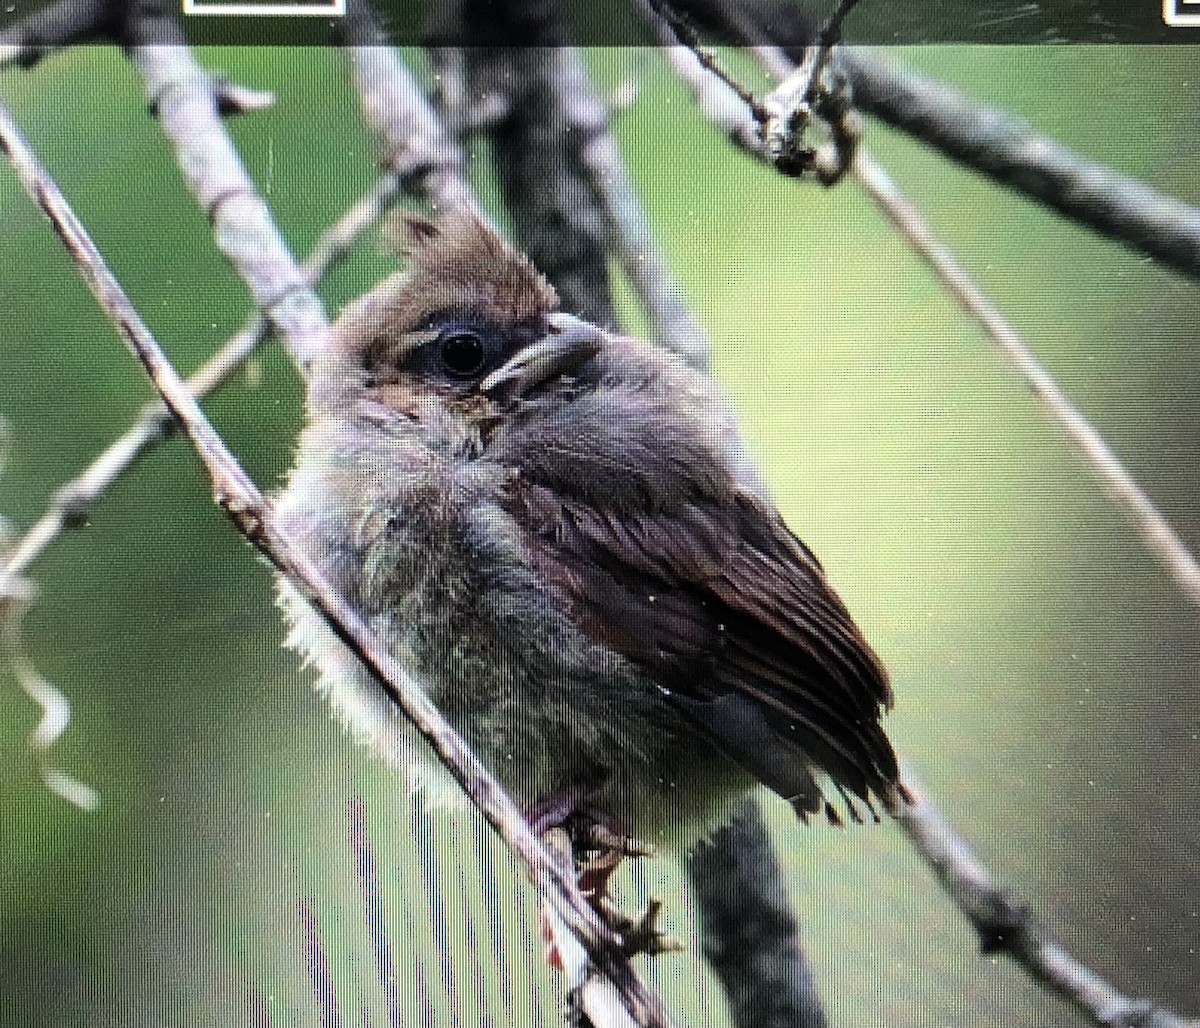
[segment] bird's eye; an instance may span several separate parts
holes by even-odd
[[[481,337],[475,332],[457,329],[445,333],[440,339],[440,348],[442,364],[448,374],[457,378],[471,378],[480,373],[485,366],[487,358],[486,347]]]

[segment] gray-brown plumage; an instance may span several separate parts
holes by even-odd
[[[383,635],[480,756],[528,808],[566,797],[612,818],[642,839],[687,845],[721,821],[733,800],[759,779],[806,815],[826,805],[815,775],[826,774],[855,817],[854,797],[896,802],[897,763],[878,718],[891,699],[886,674],[809,551],[785,526],[743,451],[731,413],[711,381],[660,349],[603,332],[557,311],[554,291],[529,263],[476,220],[459,214],[436,224],[411,220],[409,267],[346,308],[334,329],[335,349],[314,367],[308,425],[278,508],[288,530]],[[355,730],[407,767],[416,785],[442,781],[363,671],[285,583],[280,590],[293,627],[292,643],[316,661],[326,688]]]

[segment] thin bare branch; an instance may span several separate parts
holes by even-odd
[[[943,887],[978,932],[984,953],[1005,953],[1096,1025],[1105,1028],[1200,1028],[1200,1020],[1181,1016],[1146,999],[1128,997],[1070,954],[1034,920],[1027,903],[1000,885],[909,777],[904,784],[913,801],[896,816],[901,828],[938,878]]]
[[[672,4],[663,0],[638,0],[642,9],[653,13],[652,24],[659,32],[660,43],[667,48],[678,44],[691,52],[701,67],[716,77],[744,103],[758,126],[765,126],[771,119],[771,113],[758,99],[753,92],[725,71],[717,57],[705,46],[692,26],[677,12]]]
[[[366,0],[349,0],[346,15],[335,29],[345,44],[366,122],[380,135],[384,145],[382,164],[401,176],[407,191],[424,198],[435,211],[464,208],[487,220],[485,213],[464,177],[462,153],[454,139],[449,135],[419,86],[397,55]]]
[[[84,523],[98,498],[148,449],[167,437],[174,426],[174,418],[161,400],[147,403],[132,426],[100,454],[81,474],[59,489],[49,507],[0,562],[0,598],[9,594],[26,570],[63,531]],[[332,265],[340,261],[369,227],[392,205],[400,189],[399,178],[390,172],[380,177],[369,192],[324,232],[300,270],[308,284],[318,283]],[[203,398],[224,385],[267,337],[271,326],[263,314],[256,314],[188,379],[187,384],[194,397]]]
[[[1190,601],[1200,607],[1200,565],[1189,548],[1085,415],[1073,405],[1001,311],[990,301],[950,251],[931,231],[920,210],[899,191],[884,169],[861,147],[853,167],[859,182],[895,226],[938,275],[948,292],[980,325],[1079,449],[1116,501],[1130,515],[1146,547],[1169,572]]]
[[[834,46],[841,41],[841,29],[843,21],[859,0],[840,0],[839,5],[819,29],[816,41],[808,50],[803,61],[797,66],[792,74],[799,77],[794,86],[789,85],[788,78],[783,80],[776,92],[791,92],[793,88],[798,87],[796,95],[805,102],[810,103],[814,100],[820,77],[828,62]]]
[[[172,143],[189,186],[211,221],[217,246],[229,258],[252,293],[256,305],[271,321],[292,358],[301,369],[324,348],[327,326],[323,305],[312,291],[273,221],[269,209],[258,194],[221,122],[218,97],[211,78],[198,66],[177,25],[158,1],[142,0],[130,14],[127,30],[132,47],[130,57],[142,75],[162,129]]]
[[[740,90],[732,87],[724,75],[712,73],[696,49],[680,43],[670,24],[653,15],[650,24],[658,39],[661,51],[691,92],[704,116],[715,125],[740,149],[765,163],[771,163],[771,158],[762,137],[761,124],[754,116],[748,102],[742,98],[743,86]],[[646,0],[642,7],[653,12],[653,6]]]
[[[1200,277],[1200,210],[1075,152],[1004,111],[981,104],[949,86],[909,70],[896,68],[860,49],[850,49],[846,59],[857,105],[864,111],[911,134],[958,161],[1100,233],[1120,241],[1193,278]]]
[[[316,566],[276,528],[271,505],[252,482],[206,418],[184,382],[152,336],[58,188],[28,146],[6,109],[0,106],[0,145],[29,195],[49,217],[84,280],[146,370],[159,393],[189,437],[209,477],[216,500],[243,535],[271,562],[324,618],[336,635],[372,673],[389,699],[405,713],[467,795],[526,868],[533,882],[587,949],[594,965],[613,983],[638,1025],[665,1026],[671,1024],[659,1000],[645,989],[622,952],[621,940],[580,894],[572,867],[561,864],[532,832],[519,809],[364,620],[341,599]]]

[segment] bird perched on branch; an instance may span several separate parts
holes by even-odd
[[[734,800],[760,781],[805,816],[822,811],[837,819],[833,798],[855,819],[898,802],[896,759],[878,719],[891,700],[886,673],[809,550],[785,525],[743,450],[732,414],[711,380],[660,348],[609,333],[557,310],[556,293],[531,263],[473,216],[452,213],[438,222],[408,219],[408,266],[347,307],[333,329],[333,347],[311,370],[309,423],[300,438],[294,468],[276,504],[281,524],[382,636],[442,711],[541,828],[585,811],[643,840],[684,849],[726,819]],[[290,643],[316,663],[321,683],[354,731],[407,769],[413,782],[437,793],[452,782],[408,733],[378,686],[298,595],[282,582],[280,596],[292,626]]]

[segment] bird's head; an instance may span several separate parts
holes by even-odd
[[[558,311],[556,292],[526,257],[507,245],[493,230],[471,214],[453,212],[434,222],[410,216],[404,219],[402,248],[408,259],[408,269],[389,278],[345,308],[334,327],[332,360],[318,365],[314,373],[331,377],[343,403],[349,395],[387,413],[419,424],[427,430],[454,435],[493,419],[505,406],[571,374],[599,352],[608,337],[600,329]]]

